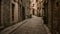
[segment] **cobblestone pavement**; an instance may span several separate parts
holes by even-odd
[[[47,32],[43,25],[42,17],[38,17],[34,16],[32,18],[27,21],[28,22],[17,28],[17,29],[10,33],[11,34],[47,34]]]

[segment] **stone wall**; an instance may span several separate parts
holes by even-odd
[[[60,32],[59,28],[60,30],[60,24],[59,26],[60,22],[59,19],[60,21],[60,0],[47,0],[48,2],[48,6],[47,11],[48,9],[47,13],[49,13],[45,16],[47,17],[46,20],[47,18],[46,25],[48,25],[49,28],[52,34],[56,34],[59,33],[60,34],[59,32]],[[46,9],[46,8],[45,7],[45,9]]]
[[[51,15],[52,17],[51,5],[51,0],[46,1],[48,2],[48,5],[47,10],[48,8],[47,13],[47,23],[48,21],[47,25],[48,25],[51,31],[52,22],[52,18]]]
[[[9,26],[10,24],[10,0],[2,0],[2,9],[3,17],[2,15],[3,19],[3,22],[5,26]]]
[[[21,19],[21,0],[18,0],[18,20],[20,23]]]
[[[57,5],[59,5],[58,1],[59,2],[58,0],[51,0],[51,4],[52,8],[51,6],[52,10],[52,17],[51,15],[52,19],[51,18],[52,22],[52,29],[51,29],[53,32],[53,34],[57,34],[58,31],[56,31],[60,28],[58,28],[59,24],[59,16],[60,10],[59,12],[60,7]]]

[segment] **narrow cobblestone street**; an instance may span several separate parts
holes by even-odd
[[[10,33],[11,34],[47,34],[47,32],[43,25],[42,17],[40,17],[32,16],[34,17],[30,19],[27,21],[28,22],[17,28],[17,29]]]
[[[0,34],[60,34],[60,0],[0,0]]]

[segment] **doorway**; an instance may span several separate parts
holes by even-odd
[[[22,20],[25,20],[25,9],[26,8],[22,7]]]
[[[13,3],[12,5],[12,21],[14,21],[14,9],[15,5]]]
[[[34,8],[33,10],[33,16],[34,14]]]

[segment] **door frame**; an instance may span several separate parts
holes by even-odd
[[[0,31],[3,27],[4,29],[3,18],[3,14],[2,7],[2,3],[1,5],[2,0],[0,0],[0,23],[1,27],[0,25]]]
[[[22,6],[22,20],[25,20],[25,8],[26,7]]]

